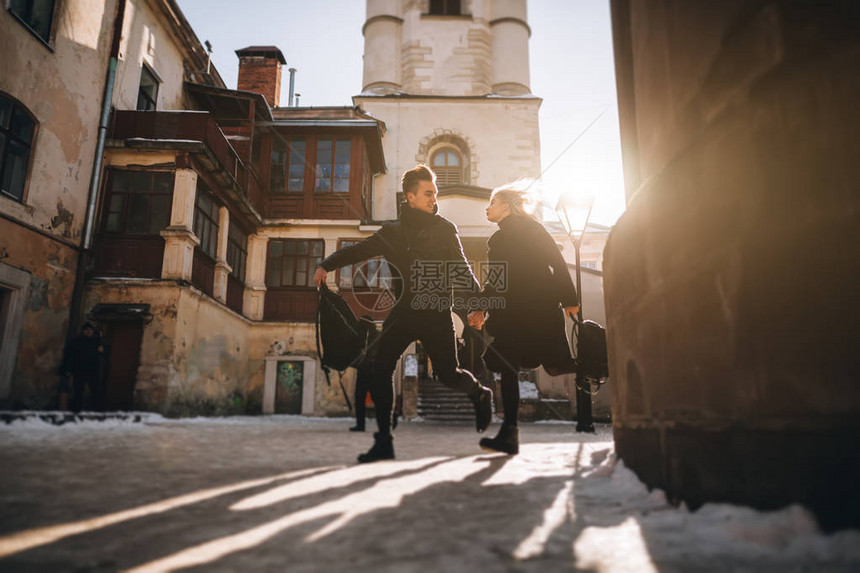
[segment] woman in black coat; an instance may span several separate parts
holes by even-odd
[[[487,330],[494,340],[484,354],[484,360],[489,370],[500,373],[504,421],[496,438],[483,438],[479,444],[485,449],[513,454],[518,453],[517,413],[520,399],[518,373],[521,368],[531,369],[541,365],[551,375],[571,373],[575,368],[565,333],[564,313],[573,318],[577,313],[579,301],[565,261],[555,242],[541,224],[528,212],[529,198],[527,193],[511,185],[495,189],[486,210],[487,220],[499,224],[499,229],[488,241],[488,279],[482,291],[489,314],[486,323]],[[471,324],[480,328],[480,320]]]

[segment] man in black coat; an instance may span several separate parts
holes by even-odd
[[[82,326],[81,333],[68,344],[60,370],[61,374],[73,376],[73,397],[71,407],[75,413],[81,410],[85,388],[89,386],[94,410],[101,409],[101,370],[102,358],[104,350],[101,338],[93,325],[86,321]]]
[[[480,286],[463,253],[456,226],[437,214],[435,174],[426,166],[420,165],[404,173],[401,183],[406,202],[403,206],[399,220],[386,224],[375,234],[360,242],[337,251],[325,259],[315,271],[314,280],[320,286],[329,271],[382,255],[401,277],[395,284],[396,304],[383,325],[374,362],[370,392],[376,408],[378,430],[372,449],[357,458],[362,463],[394,458],[391,423],[394,392],[392,376],[398,359],[413,341],[420,339],[443,384],[467,394],[475,407],[477,432],[483,432],[490,423],[492,415],[492,391],[480,384],[470,372],[460,369],[456,355],[455,331],[451,314],[452,304],[452,283],[456,283],[457,290],[478,293]]]

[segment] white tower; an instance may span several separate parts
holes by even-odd
[[[396,217],[396,197],[402,172],[418,163],[426,163],[438,171],[442,214],[458,223],[464,236],[487,236],[487,224],[483,212],[491,188],[522,177],[537,177],[540,172],[540,155],[538,113],[541,100],[530,93],[528,41],[530,34],[525,0],[367,0],[367,18],[363,28],[365,40],[363,92],[353,98],[355,103],[386,124],[387,130],[383,142],[388,171],[374,180],[374,219],[390,219]]]

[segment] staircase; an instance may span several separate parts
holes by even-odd
[[[420,379],[419,383],[417,408],[419,416],[426,420],[433,421],[473,423],[475,418],[474,408],[471,401],[466,395],[451,389],[435,379]]]

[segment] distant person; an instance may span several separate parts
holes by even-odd
[[[77,412],[81,411],[85,389],[89,388],[93,410],[100,410],[102,406],[101,393],[101,374],[104,349],[101,337],[92,323],[86,321],[82,326],[80,334],[67,345],[60,371],[61,375],[72,376],[73,395],[71,405],[72,411]]]
[[[398,221],[386,224],[375,234],[360,242],[340,249],[324,260],[314,273],[314,280],[319,287],[329,271],[381,255],[401,273],[397,302],[384,323],[377,346],[371,383],[371,395],[375,405],[378,430],[371,450],[357,457],[360,463],[394,458],[393,437],[391,430],[394,395],[392,377],[399,357],[413,341],[420,339],[443,383],[469,396],[475,408],[477,432],[483,432],[492,419],[492,390],[481,385],[471,373],[459,368],[456,353],[455,332],[451,311],[451,290],[444,279],[435,273],[443,268],[457,268],[461,279],[465,278],[469,288],[464,290],[478,291],[479,285],[463,253],[456,226],[436,213],[437,188],[433,171],[423,164],[405,172],[400,183],[406,200]]]
[[[366,354],[363,359],[356,367],[356,374],[354,398],[356,425],[349,429],[353,432],[364,432],[366,425],[366,404],[367,396],[370,390],[376,346],[375,342],[378,337],[378,332],[370,315],[364,315],[358,325],[365,330],[361,333],[364,339],[364,346],[366,350]]]
[[[565,333],[564,313],[574,319],[578,310],[579,300],[565,261],[555,242],[541,224],[529,212],[530,196],[513,184],[496,188],[486,209],[487,220],[499,224],[499,229],[488,240],[488,265],[504,269],[503,282],[489,282],[483,286],[482,298],[502,299],[504,304],[487,304],[490,313],[485,326],[494,339],[483,355],[487,369],[501,374],[501,389],[504,420],[496,437],[480,439],[480,447],[513,455],[519,452],[518,409],[520,400],[518,372],[522,368],[532,369],[542,364],[550,376],[574,372],[575,366]],[[484,316],[470,316],[470,326],[481,328]]]

